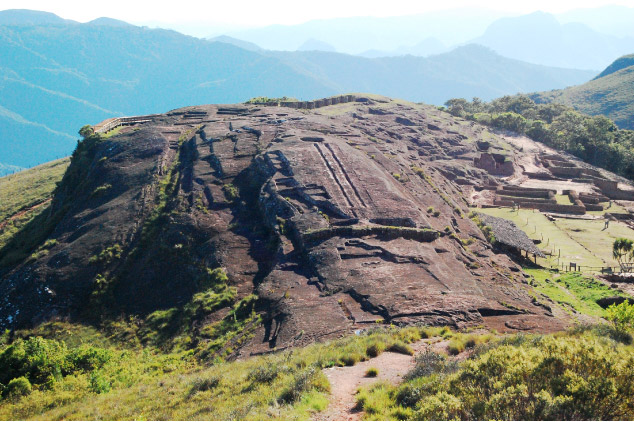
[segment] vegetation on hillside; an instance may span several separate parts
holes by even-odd
[[[446,102],[447,109],[451,114],[469,119],[496,128],[527,135],[532,139],[559,150],[570,153],[584,161],[628,178],[634,181],[634,131],[620,129],[609,119],[603,116],[586,116],[570,107],[559,104],[538,104],[526,95],[503,96],[488,103],[475,98],[470,102],[464,99],[452,99]]]
[[[594,79],[583,84],[569,87],[564,89],[531,94],[531,98],[540,103],[558,103],[573,107],[581,112],[591,115],[604,115],[613,120],[621,128],[634,130],[634,55],[627,55],[616,60]]]
[[[381,382],[362,389],[358,395],[358,407],[366,412],[365,417],[371,420],[579,420],[632,419],[634,415],[634,359],[632,353],[631,336],[619,337],[606,325],[594,327],[579,327],[569,332],[552,335],[517,335],[504,338],[476,349],[471,358],[459,364],[440,354],[430,351],[417,356],[417,366],[400,387]]]
[[[91,328],[59,322],[45,324],[34,330],[18,331],[11,342],[8,333],[0,338],[0,388],[4,392],[0,404],[0,420],[33,418],[58,419],[214,419],[221,420],[250,419],[308,419],[312,413],[327,407],[330,385],[320,369],[335,366],[350,366],[377,356],[386,350],[412,354],[407,343],[442,333],[450,337],[453,333],[447,328],[409,328],[403,329],[379,328],[365,333],[307,347],[229,363],[217,362],[210,367],[208,361],[196,358],[192,352],[177,352],[163,353],[151,346],[140,349],[132,342],[121,343],[116,337],[107,337]]]
[[[560,275],[553,271],[538,269],[524,269],[531,276],[530,285],[535,296],[544,295],[572,316],[585,315],[597,318],[606,317],[606,311],[596,301],[610,297],[625,296],[625,294],[591,277],[578,273],[573,272]]]

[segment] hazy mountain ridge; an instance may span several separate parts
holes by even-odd
[[[593,72],[543,67],[504,58],[487,49],[475,46],[465,46],[446,53],[426,58],[410,56],[372,59],[338,53],[325,53],[317,51],[287,52],[260,51],[257,46],[228,38],[217,39],[213,42],[183,35],[173,31],[138,27],[105,17],[85,24],[67,21],[50,14],[6,11],[0,13],[0,19],[14,23],[19,17],[25,24],[0,25],[0,54],[8,59],[0,65],[0,106],[4,108],[0,147],[4,163],[26,167],[69,154],[73,147],[77,129],[87,123],[95,123],[112,116],[148,114],[193,103],[233,103],[259,96],[311,99],[349,91],[370,91],[415,101],[440,104],[452,97],[477,97],[491,99],[502,95],[545,90],[579,84],[594,76]],[[27,24],[38,21],[53,22],[40,25]]]
[[[536,12],[531,14],[512,18],[503,18],[490,25],[482,36],[472,41],[489,47],[502,55],[529,62],[551,66],[588,69],[599,69],[604,67],[617,57],[629,52],[634,44],[634,37],[618,37],[602,34],[581,23],[572,23],[560,24],[555,15],[542,12]]]

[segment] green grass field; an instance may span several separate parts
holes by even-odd
[[[64,158],[7,176],[0,178],[0,249],[4,246],[11,237],[23,226],[43,210],[45,206],[38,206],[51,198],[56,185],[60,181],[70,162],[69,158]]]
[[[605,316],[605,310],[596,303],[598,299],[615,296],[626,296],[626,295],[591,277],[585,276],[580,273],[571,273],[559,274],[552,271],[540,269],[530,269],[526,268],[523,270],[533,278],[531,285],[537,292],[545,295],[574,317],[575,312],[582,314],[600,318]]]
[[[537,246],[543,251],[555,254],[545,259],[538,259],[539,265],[556,267],[560,263],[568,264],[574,262],[582,266],[599,267],[606,265],[606,262],[600,257],[605,256],[605,252],[599,249],[603,247],[590,244],[590,248],[586,247],[573,237],[570,230],[574,229],[591,230],[587,235],[596,237],[605,236],[605,232],[597,233],[594,229],[598,223],[603,227],[603,220],[595,222],[591,226],[587,220],[566,220],[560,219],[555,222],[549,221],[542,213],[527,209],[522,209],[515,213],[509,208],[483,208],[475,211],[498,217],[505,218],[512,221],[532,239],[543,241]],[[621,233],[629,231],[631,238],[634,239],[634,231],[613,223],[610,228],[610,233]],[[610,258],[609,265],[617,265]],[[608,251],[611,255],[611,243]],[[558,262],[559,253],[561,254]]]

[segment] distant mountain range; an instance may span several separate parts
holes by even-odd
[[[360,54],[371,49],[379,51],[393,51],[403,46],[413,46],[430,37],[435,37],[447,46],[456,46],[481,35],[489,25],[506,14],[502,12],[472,7],[466,8],[438,11],[418,15],[385,17],[351,17],[315,20],[295,25],[273,25],[245,30],[230,32],[226,35],[254,43],[265,49],[273,50],[296,51],[306,40],[313,39],[332,45],[337,51],[352,54]]]
[[[582,83],[596,76],[594,72],[539,66],[503,57],[483,47],[470,45],[428,58],[410,56],[372,59],[338,53],[313,51],[289,52],[260,51],[256,46],[228,38],[211,41],[191,37],[169,30],[143,28],[112,19],[102,18],[83,24],[63,19],[49,13],[25,11],[0,11],[0,119],[0,164],[22,167],[29,167],[70,153],[75,145],[78,128],[87,123],[95,123],[112,116],[154,113],[191,104],[234,103],[256,96],[278,97],[283,96],[310,99],[346,92],[370,92],[422,102],[440,104],[452,97],[480,97],[487,100],[501,95],[549,90]]]
[[[634,9],[622,6],[607,6],[593,9],[580,9],[557,15],[540,12],[519,16],[504,16],[500,13],[481,9],[463,9],[432,12],[421,15],[377,18],[371,17],[355,17],[312,21],[296,25],[274,25],[229,33],[234,37],[254,43],[265,49],[295,51],[306,41],[321,42],[338,51],[372,58],[405,55],[425,56],[442,53],[465,44],[481,44],[504,56],[537,64],[549,66],[596,70],[604,68],[619,56],[629,53],[634,43]]]
[[[592,115],[605,115],[614,121],[621,128],[634,130],[634,53],[620,58],[609,66],[594,79],[586,83],[561,90],[557,90],[531,95],[537,102],[555,102],[572,106],[584,113]]]
[[[554,15],[541,12],[536,12],[531,14],[512,18],[503,18],[490,25],[482,36],[473,40],[473,42],[487,46],[502,55],[520,60],[543,65],[587,69],[600,69],[605,67],[616,58],[631,51],[634,46],[634,36],[620,38],[615,36],[602,34],[581,23],[571,23],[561,24]]]

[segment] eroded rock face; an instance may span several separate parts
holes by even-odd
[[[561,325],[525,291],[523,276],[505,255],[496,254],[470,219],[460,186],[491,183],[491,176],[472,164],[480,155],[476,143],[484,128],[429,107],[378,98],[310,110],[260,106],[199,106],[152,117],[150,122],[124,129],[121,134],[100,143],[85,185],[74,198],[64,198],[65,212],[48,237],[58,240],[46,255],[5,270],[0,283],[0,325],[5,326],[27,325],[56,315],[85,316],[98,274],[106,274],[115,284],[110,293],[120,313],[144,316],[152,311],[184,303],[200,288],[196,280],[198,267],[224,267],[240,298],[256,292],[263,323],[243,353],[303,344],[383,322],[491,326],[510,329],[552,329]],[[121,245],[121,258],[104,264],[90,259],[114,244]],[[157,221],[157,195],[162,192],[175,205]],[[113,186],[102,197],[91,194],[104,183]],[[205,321],[211,323],[223,314],[220,309]],[[173,180],[165,192],[165,179]]]

